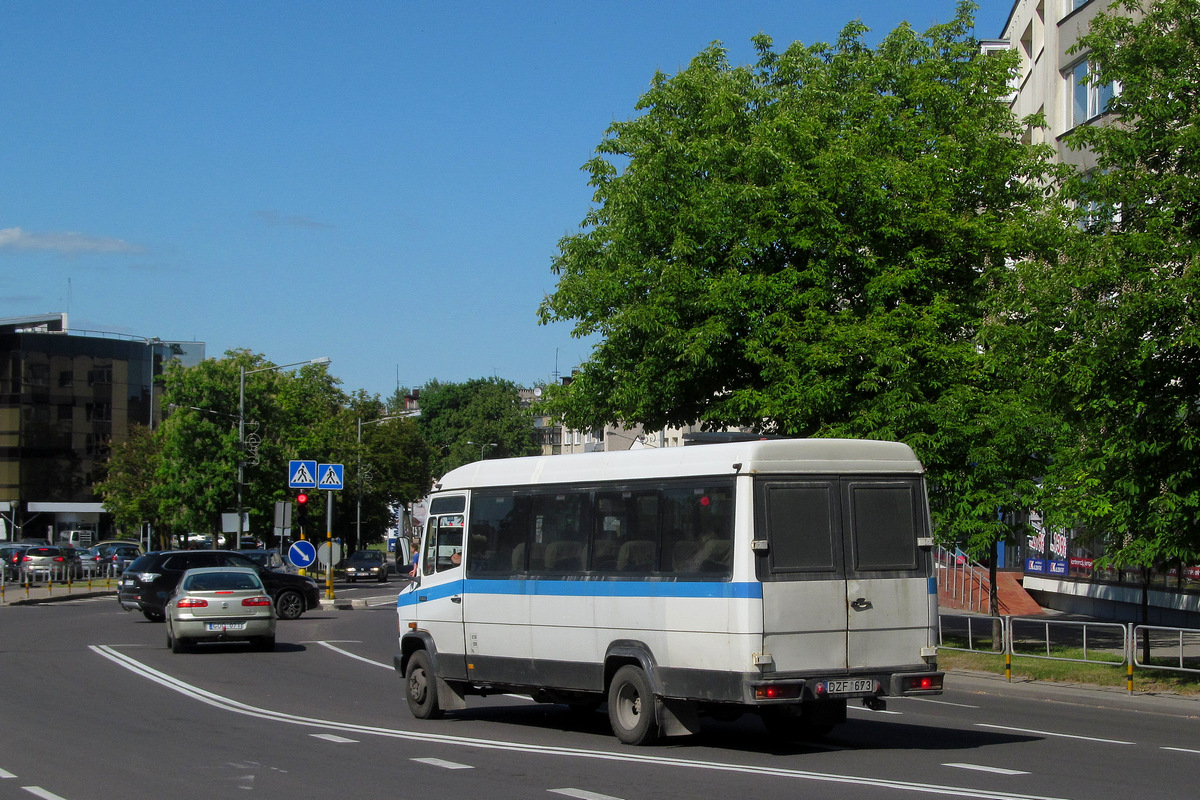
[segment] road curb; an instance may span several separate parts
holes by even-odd
[[[5,590],[4,600],[0,601],[0,606],[34,605],[116,595],[116,589],[94,591],[69,591],[65,589],[58,593],[51,593],[44,589],[38,588],[36,596],[31,592],[30,596],[24,597],[25,589],[20,589],[13,591]],[[19,598],[10,600],[10,595],[21,594]]]

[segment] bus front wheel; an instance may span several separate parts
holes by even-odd
[[[622,743],[633,745],[646,745],[654,743],[658,739],[659,727],[655,715],[655,701],[648,678],[639,666],[627,665],[620,668],[615,674],[610,685],[608,699],[608,713],[613,732]]]
[[[438,702],[436,681],[428,653],[423,650],[417,650],[410,657],[405,672],[405,681],[407,701],[411,712],[417,719],[438,719],[444,714]]]

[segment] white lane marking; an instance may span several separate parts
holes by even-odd
[[[1200,754],[1200,750],[1167,746],[1162,746],[1160,749],[1171,751],[1182,752],[1192,754]]]
[[[562,788],[560,789],[549,789],[548,792],[578,799],[579,800],[621,800],[623,799],[608,795],[571,788]]]
[[[442,768],[455,770],[460,769],[473,769],[474,767],[470,765],[460,763],[437,758],[413,758],[412,761]]]
[[[814,772],[790,768],[733,764],[726,762],[702,761],[670,756],[531,744],[362,725],[303,717],[255,707],[194,686],[148,666],[106,645],[91,645],[89,649],[138,675],[191,698],[217,708],[252,717],[286,724],[411,741],[507,752],[557,756],[602,761],[761,776],[769,776],[832,784],[851,785],[983,800],[1062,800],[1062,798],[935,784]]]
[[[979,709],[979,706],[935,699],[924,697],[900,697],[894,699],[901,700],[908,700],[936,704],[969,709]]]
[[[1134,745],[1134,742],[1125,741],[1054,732],[982,723],[976,723],[976,726],[985,728],[1037,735],[1081,740],[1102,743],[1121,745]]]
[[[44,800],[66,800],[58,795],[48,791],[38,786],[24,786],[22,789]]]
[[[943,766],[962,769],[1004,775],[1026,775],[1030,774],[1029,772],[967,763],[944,763]]]
[[[0,779],[7,779],[16,778],[16,775],[7,771],[0,767]]]
[[[363,657],[349,652],[326,641],[318,641],[317,644],[354,659],[376,666],[383,667],[390,670],[395,668],[390,664],[386,664]]]
[[[332,734],[309,734],[314,738],[320,739],[335,743],[357,743],[358,740],[339,736]]]

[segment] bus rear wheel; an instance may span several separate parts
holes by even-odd
[[[608,715],[613,732],[622,743],[633,745],[649,745],[658,740],[659,728],[655,713],[655,701],[648,678],[639,666],[627,665],[620,668],[615,674],[610,685],[608,699]]]
[[[411,712],[417,719],[439,719],[444,713],[438,701],[436,679],[432,670],[431,659],[426,651],[418,650],[410,656],[405,672],[405,681],[407,701]]]

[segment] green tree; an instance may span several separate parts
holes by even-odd
[[[637,106],[641,116],[613,124],[587,167],[596,196],[580,233],[563,238],[553,266],[560,282],[539,309],[542,322],[575,320],[574,335],[601,339],[569,387],[551,387],[550,404],[574,428],[613,423],[734,425],[794,436],[856,436],[905,440],[913,446],[934,477],[940,537],[969,541],[978,552],[1006,533],[997,512],[1020,503],[1037,469],[1013,425],[1023,425],[1020,384],[995,366],[979,335],[993,281],[1000,280],[1008,259],[1052,244],[1061,222],[1042,187],[1054,179],[1045,148],[1026,147],[1007,103],[1016,54],[982,54],[972,31],[974,3],[960,2],[954,20],[919,34],[904,24],[870,49],[861,22],[847,25],[835,45],[793,45],[778,53],[767,36],[755,37],[759,60],[754,67],[731,67],[722,48],[713,44],[674,77],[657,75]]]
[[[354,514],[343,514],[339,528],[356,549],[380,542],[386,529],[402,525],[402,512],[428,493],[433,478],[432,453],[414,418],[390,413],[387,404],[361,391],[352,397],[346,414],[353,415],[355,450],[347,461],[346,507],[353,505]],[[361,541],[358,536],[360,491],[361,495]],[[361,428],[361,446],[356,445]]]
[[[1071,425],[1072,437],[1057,453],[1047,480],[1048,504],[1059,527],[1083,526],[1104,538],[1110,564],[1147,567],[1200,560],[1200,413],[1200,328],[1197,303],[1200,287],[1200,1],[1164,0],[1153,3],[1119,2],[1097,16],[1076,50],[1088,53],[1095,84],[1120,84],[1121,91],[1108,105],[1112,116],[1070,132],[1067,144],[1094,153],[1096,169],[1077,173],[1063,188],[1078,210],[1078,230],[1061,259],[1051,264],[1031,262],[1018,266],[1020,292],[1013,292],[1011,326],[1025,335],[1023,350],[1044,377],[1045,404],[1058,410]]]
[[[147,426],[131,425],[126,440],[114,444],[107,466],[105,478],[96,484],[96,491],[104,501],[105,509],[112,514],[116,527],[125,532],[140,532],[142,525],[148,522],[157,534],[160,527],[160,521],[157,472],[161,462],[161,442]]]
[[[518,387],[513,382],[493,377],[475,379],[462,383],[443,383],[433,380],[421,389],[421,413],[418,419],[419,428],[432,448],[434,475],[438,476],[455,467],[485,458],[533,455],[540,452],[534,437],[533,417],[521,404]]]
[[[159,471],[163,515],[175,533],[220,531],[220,514],[236,510],[239,459],[243,461],[242,502],[249,519],[248,533],[268,540],[272,532],[274,502],[291,498],[285,481],[288,459],[305,458],[328,461],[352,448],[353,436],[343,417],[347,399],[324,365],[306,365],[295,371],[277,371],[265,357],[236,349],[221,359],[209,359],[194,367],[170,366],[164,379],[163,403],[172,409],[157,432],[162,438],[163,461]],[[245,373],[244,419],[247,448],[240,452],[238,426],[243,368]],[[324,507],[318,503],[312,519],[319,520]]]

